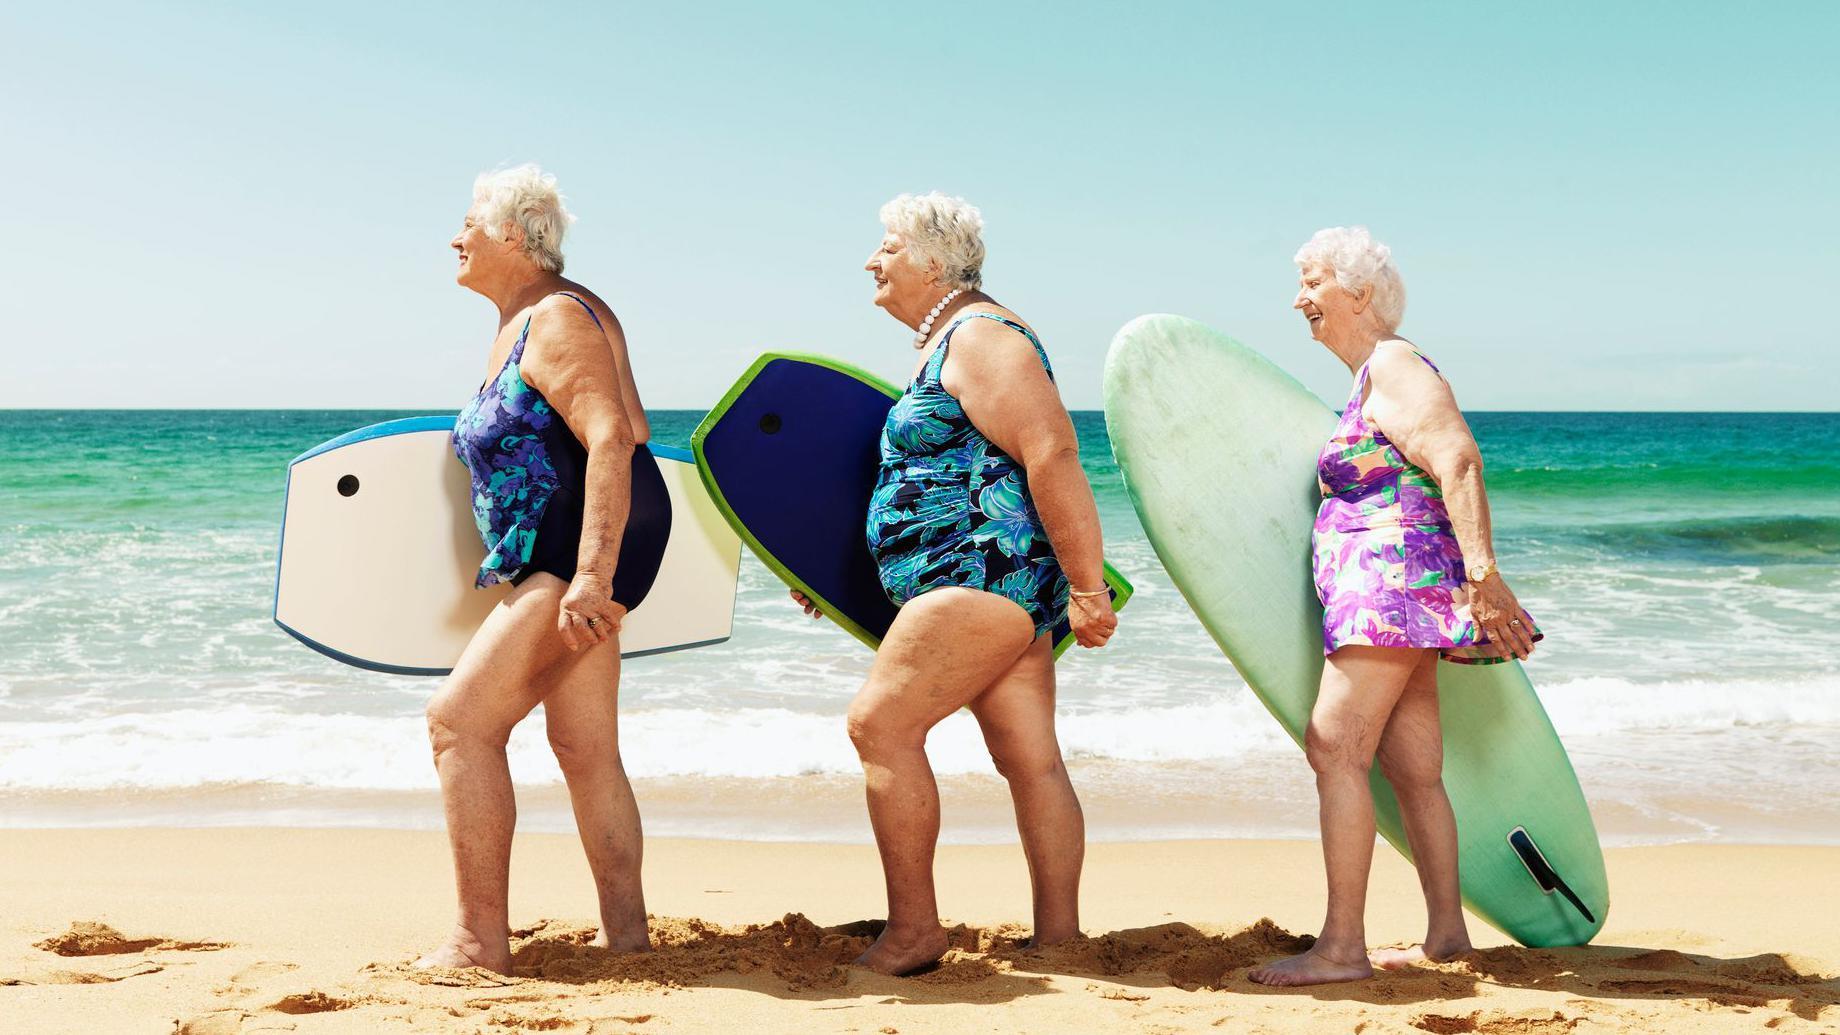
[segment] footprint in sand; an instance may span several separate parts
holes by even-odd
[[[318,990],[310,990],[305,992],[286,996],[266,1008],[273,1011],[293,1015],[314,1014],[349,1009],[357,1005],[354,1001],[333,996]]]
[[[227,948],[229,943],[197,941],[181,941],[157,937],[129,938],[107,924],[93,921],[74,921],[66,932],[34,943],[34,947],[66,957],[138,953],[146,951],[212,951]]]
[[[591,1030],[594,1025],[593,1021],[570,1018],[558,1012],[548,1012],[532,1014],[506,1011],[490,1016],[487,1021],[488,1026],[516,1031],[574,1031]]]
[[[181,1022],[175,1031],[175,1035],[241,1035],[246,1014],[238,1010],[229,1010],[210,1013]]]
[[[1612,965],[1622,969],[1674,972],[1683,972],[1697,969],[1699,965],[1690,957],[1678,951],[1669,949],[1659,949],[1639,953],[1625,958],[1612,961]]]
[[[270,961],[259,961],[233,973],[225,984],[213,989],[214,994],[220,996],[246,996],[255,993],[263,982],[286,974],[299,969],[298,964]]]
[[[1477,1033],[1481,1035],[1504,1035],[1511,1033],[1531,1035],[1544,1035],[1571,1032],[1579,1023],[1579,1018],[1570,1018],[1555,1010],[1546,1016],[1536,1015],[1531,1016],[1511,1014],[1499,1011],[1473,1011],[1465,1015],[1420,1014],[1411,1020],[1413,1027],[1439,1035],[1456,1035],[1460,1033]]]
[[[0,977],[0,986],[71,984],[96,984],[117,982],[128,978],[158,973],[164,970],[162,966],[146,961],[141,961],[116,968],[99,971],[84,971],[54,970],[22,976]]]

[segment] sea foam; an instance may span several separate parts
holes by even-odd
[[[168,788],[258,783],[324,788],[403,790],[432,787],[434,779],[423,719],[408,708],[390,716],[302,713],[277,704],[172,709],[0,724],[0,790]],[[636,777],[782,778],[861,771],[845,732],[842,702],[832,714],[778,709],[638,708],[621,715],[621,747],[627,770]],[[1789,735],[1840,726],[1840,678],[1796,683],[1670,683],[1645,685],[1604,677],[1544,687],[1540,695],[1563,738],[1600,752],[1614,748],[1597,740],[1634,734],[1746,728],[1754,732],[1778,729]],[[1246,689],[1233,687],[1205,702],[1154,707],[1063,708],[1057,726],[1068,759],[1165,764],[1244,761],[1294,751],[1288,736]],[[928,739],[928,755],[940,775],[993,772],[975,722],[963,711],[940,724]],[[521,783],[548,783],[561,779],[546,741],[540,714],[515,730],[508,749],[514,778]]]

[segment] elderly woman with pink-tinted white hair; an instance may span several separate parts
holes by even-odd
[[[1471,949],[1460,896],[1456,821],[1442,782],[1437,666],[1440,660],[1483,665],[1528,656],[1540,635],[1497,569],[1481,454],[1447,382],[1426,353],[1397,333],[1406,306],[1403,281],[1389,249],[1363,228],[1334,227],[1317,232],[1295,255],[1301,285],[1292,305],[1306,319],[1312,336],[1349,368],[1354,380],[1342,417],[1317,461],[1321,502],[1313,534],[1313,574],[1322,605],[1325,666],[1305,737],[1306,755],[1316,774],[1328,888],[1328,909],[1321,933],[1310,951],[1251,971],[1251,980],[1274,986],[1361,980],[1380,967],[1451,958]],[[1367,775],[1376,755],[1395,792],[1428,907],[1428,933],[1420,946],[1370,953],[1365,941],[1363,909],[1375,837],[1374,807]]]

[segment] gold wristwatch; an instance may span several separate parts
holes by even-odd
[[[1498,568],[1493,562],[1485,562],[1466,567],[1466,580],[1470,583],[1479,584],[1497,574]]]

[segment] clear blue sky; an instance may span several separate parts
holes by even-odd
[[[558,174],[580,220],[568,240],[569,273],[606,295],[626,324],[648,406],[707,407],[760,350],[791,347],[840,355],[897,378],[910,367],[909,333],[874,307],[861,263],[880,237],[876,207],[902,190],[944,189],[980,204],[988,220],[987,288],[1042,330],[1070,406],[1097,406],[1102,358],[1113,331],[1141,312],[1176,312],[1210,322],[1272,356],[1329,399],[1341,398],[1347,378],[1291,311],[1294,248],[1319,226],[1364,222],[1396,250],[1411,298],[1404,331],[1442,361],[1466,406],[1494,409],[1835,409],[1840,355],[1832,298],[1840,278],[1840,81],[1831,64],[1840,4],[1733,4],[1107,4],[871,4],[8,4],[1,16],[0,116],[7,237],[0,259],[10,406],[458,407],[482,375],[494,311],[453,282],[449,240],[479,170],[533,160]]]

